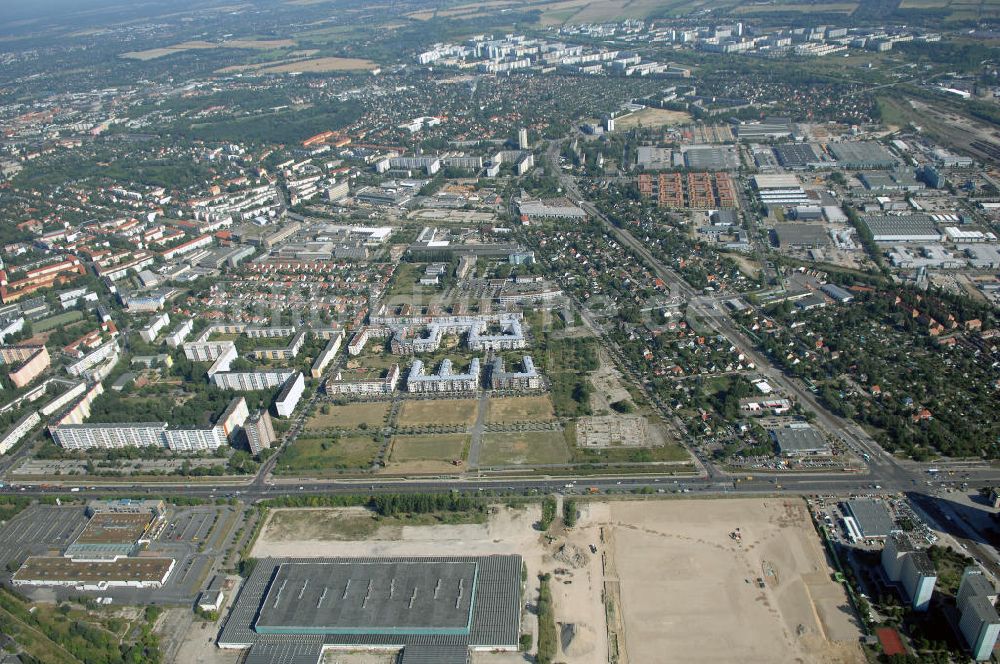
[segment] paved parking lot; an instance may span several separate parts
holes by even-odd
[[[219,512],[217,508],[172,509],[167,516],[168,521],[166,526],[159,535],[158,541],[165,542],[189,542],[193,543],[204,542],[212,531],[214,525]]]
[[[66,507],[33,505],[16,516],[0,529],[0,566],[4,566],[13,561],[20,562],[29,555],[40,554],[50,550],[61,550],[71,542],[82,530],[87,521],[83,507],[79,506]]]
[[[152,540],[146,550],[148,554],[174,558],[177,563],[162,589],[110,589],[100,592],[101,596],[112,598],[114,604],[187,604],[193,602],[213,571],[213,566],[235,523],[236,506],[169,507],[163,523],[154,529]],[[53,551],[59,553],[80,534],[87,521],[83,506],[61,507],[35,505],[27,509],[0,528],[0,569],[12,560],[19,562],[28,556]],[[79,594],[75,588],[24,588],[26,594],[37,599],[52,601]]]

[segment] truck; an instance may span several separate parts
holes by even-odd
[[[596,494],[600,493],[600,491],[598,487],[589,487],[588,492],[590,494]]]

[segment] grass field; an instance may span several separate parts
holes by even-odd
[[[83,319],[83,313],[79,311],[73,310],[40,320],[32,324],[32,330],[35,332],[45,332],[67,324]]]
[[[326,473],[334,474],[340,470],[354,470],[370,467],[379,449],[378,443],[369,435],[361,436],[343,436],[336,440],[330,437],[301,437],[283,449],[277,461],[275,472],[281,474],[306,474],[320,477]]]
[[[480,461],[483,466],[506,465],[566,464],[571,458],[563,431],[541,431],[539,432],[494,433],[484,434],[482,455]]]
[[[634,128],[640,125],[646,128],[662,127],[669,125],[686,124],[691,122],[691,115],[685,112],[654,108],[646,108],[615,120],[616,128],[622,130]]]
[[[309,73],[341,71],[371,71],[378,67],[374,62],[364,59],[332,57],[321,57],[290,63],[286,63],[258,70],[263,73],[292,73],[305,72]]]
[[[475,423],[477,412],[478,402],[473,399],[449,399],[441,400],[409,400],[404,402],[399,414],[397,425],[407,427],[440,425],[445,426],[464,425],[469,426]]]
[[[324,405],[317,409],[314,415],[307,420],[305,426],[305,430],[338,429],[356,429],[363,424],[373,429],[382,426],[391,406],[388,402],[372,402],[370,403],[355,403],[344,405]],[[328,409],[328,413],[323,413],[323,408]]]
[[[540,396],[513,397],[495,398],[490,400],[487,418],[488,423],[497,423],[551,421],[555,419],[553,404],[551,398],[547,395]]]
[[[393,438],[390,462],[427,461],[443,461],[449,464],[451,460],[464,458],[471,436],[464,434],[446,434],[442,435],[433,435],[397,436]]]

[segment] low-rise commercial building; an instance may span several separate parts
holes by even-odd
[[[69,587],[91,591],[101,591],[117,588],[153,589],[162,587],[175,566],[175,560],[170,558],[144,557],[124,558],[112,561],[90,562],[79,562],[59,556],[34,556],[28,558],[15,573],[12,579],[14,586],[44,586]]]
[[[813,455],[828,455],[831,451],[830,445],[826,438],[817,430],[810,426],[799,426],[783,427],[771,429],[769,433],[777,446],[779,454],[784,457],[797,457]]]

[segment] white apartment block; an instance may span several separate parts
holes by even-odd
[[[288,370],[275,370],[277,371],[235,372],[217,372],[211,378],[213,384],[222,389],[245,391],[258,391],[271,389],[285,384],[296,372]]]
[[[295,334],[286,348],[270,349],[263,349],[251,351],[248,355],[256,359],[281,360],[289,360],[295,358],[298,354],[305,341],[306,334],[306,330],[301,330]]]
[[[140,337],[148,343],[152,343],[157,337],[160,331],[169,324],[170,321],[168,313],[164,313],[153,318],[147,326],[140,331]]]
[[[448,358],[442,361],[436,374],[424,374],[424,366],[422,360],[413,360],[407,380],[407,390],[414,393],[433,392],[464,392],[475,391],[479,388],[480,376],[480,358],[472,358],[468,373],[458,374],[452,373],[452,362]]]
[[[117,353],[118,349],[116,342],[113,339],[100,346],[92,352],[75,362],[67,366],[66,371],[74,376],[80,376],[89,369],[93,367]]]
[[[194,321],[193,319],[187,319],[179,325],[167,336],[166,341],[167,345],[172,348],[175,348],[180,346],[191,332],[192,332]]]
[[[310,373],[313,378],[318,378],[322,377],[324,371],[331,361],[336,357],[343,340],[343,333],[338,331],[336,335],[331,338],[321,353],[319,354],[311,367]]]
[[[369,395],[390,394],[394,392],[398,383],[401,373],[398,363],[388,370],[388,374],[383,378],[354,381],[342,381],[342,374],[338,373],[333,379],[327,381],[324,386],[324,391],[330,395]]]
[[[235,344],[231,341],[208,342],[207,341],[183,343],[184,352],[187,358],[193,361],[215,361],[222,355],[231,349],[235,350]]]
[[[288,417],[293,413],[303,394],[305,386],[304,377],[301,372],[295,372],[295,374],[287,381],[277,397],[275,401],[275,410],[280,417]]]
[[[36,426],[41,420],[38,411],[32,410],[16,422],[0,439],[0,455],[5,454]]]

